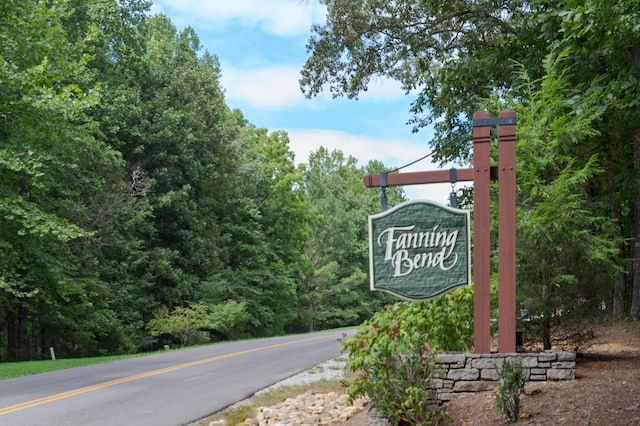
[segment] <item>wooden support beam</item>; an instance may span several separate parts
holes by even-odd
[[[474,223],[474,252],[473,259],[474,281],[474,353],[490,353],[490,347],[490,208],[490,126],[473,126],[473,138],[474,186],[474,207],[473,211]],[[487,111],[473,113],[473,120],[487,119],[491,117]]]
[[[500,353],[510,353],[516,351],[516,213],[516,124],[499,125],[498,151],[499,157],[499,216],[498,220],[499,228],[499,262],[498,266],[499,288],[498,298],[499,312],[499,331],[498,344]],[[515,111],[505,110],[500,113],[499,118],[515,118]]]

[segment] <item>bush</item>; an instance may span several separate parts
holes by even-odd
[[[185,346],[195,334],[202,330],[206,330],[211,328],[209,315],[207,306],[200,304],[196,304],[188,307],[177,307],[170,314],[165,310],[159,311],[152,320],[150,320],[147,326],[153,336],[159,336],[163,334],[168,334],[179,338],[182,346]]]
[[[246,334],[246,330],[250,317],[247,311],[245,303],[240,303],[233,300],[230,300],[224,303],[217,304],[212,307],[210,316],[212,328],[230,339],[237,339],[242,337]]]
[[[422,425],[431,423],[445,414],[438,406],[435,399],[433,380],[438,373],[435,366],[438,351],[460,351],[469,349],[473,342],[473,288],[464,287],[432,301],[415,303],[401,302],[387,307],[363,325],[355,336],[345,339],[342,350],[348,352],[347,370],[357,373],[347,390],[352,400],[360,396],[370,396],[371,407],[379,410],[384,417],[394,424]]]
[[[526,371],[521,362],[511,362],[506,360],[499,372],[499,387],[496,396],[495,406],[503,412],[505,419],[508,423],[517,422],[519,418],[520,404],[520,394],[522,393],[526,379]]]

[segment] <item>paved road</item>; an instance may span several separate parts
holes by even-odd
[[[33,426],[95,425],[178,426],[203,418],[247,397],[259,390],[339,355],[341,332],[326,332],[220,344],[180,351],[175,351],[84,367],[0,381],[0,425]]]

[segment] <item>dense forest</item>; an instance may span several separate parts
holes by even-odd
[[[273,335],[358,324],[381,307],[384,297],[368,290],[367,214],[379,211],[379,196],[362,185],[363,174],[382,170],[383,164],[373,163],[363,167],[339,151],[316,150],[307,163],[296,167],[286,133],[256,127],[226,105],[216,56],[201,49],[197,35],[189,27],[180,33],[166,16],[150,16],[149,2],[105,0],[38,1],[6,0],[0,7],[0,360],[42,359],[53,346],[60,358],[150,350],[177,338],[153,325],[168,317],[206,315],[212,339]]]
[[[367,216],[380,210],[380,194],[363,186],[362,176],[386,170],[380,161],[360,166],[355,158],[321,148],[312,153],[307,163],[296,166],[286,132],[258,128],[226,105],[216,55],[201,48],[197,34],[189,27],[180,32],[165,15],[151,15],[146,0],[2,0],[0,8],[0,361],[44,358],[53,346],[60,358],[136,352],[204,337],[195,332],[180,335],[171,329],[171,320],[190,319],[194,331],[207,329],[211,339],[266,336],[360,324],[389,302],[388,296],[368,290]],[[326,0],[327,23],[313,27],[300,83],[307,97],[328,89],[335,96],[357,97],[375,75],[396,79],[417,96],[411,108],[415,130],[432,125],[437,133],[431,144],[437,161],[465,163],[469,161],[471,113],[482,108],[494,113],[506,107],[518,111],[518,298],[536,334],[550,347],[557,321],[579,321],[597,314],[640,317],[640,7],[637,0],[569,2],[509,1]],[[388,189],[391,206],[403,200],[403,191]]]

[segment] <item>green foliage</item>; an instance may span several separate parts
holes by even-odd
[[[520,408],[520,396],[523,391],[526,378],[526,370],[520,361],[513,362],[506,359],[499,372],[499,386],[496,395],[495,406],[505,415],[505,419],[508,423],[517,422],[519,418]]]
[[[298,296],[301,322],[306,330],[310,330],[360,324],[391,299],[388,295],[370,292],[366,284],[368,265],[368,215],[380,212],[380,196],[375,192],[363,186],[362,179],[367,173],[378,173],[385,169],[381,163],[372,162],[365,168],[359,167],[354,157],[347,157],[339,150],[330,151],[322,147],[310,154],[309,163],[303,170],[304,187],[311,212],[309,223],[311,232],[309,242],[304,251],[304,258],[307,263],[303,276],[298,285]],[[402,190],[389,190],[391,205],[402,200]]]
[[[438,374],[435,367],[438,352],[467,350],[471,345],[473,338],[473,292],[471,287],[465,287],[430,301],[416,303],[400,302],[387,307],[362,325],[355,336],[345,339],[342,350],[348,353],[349,359],[347,369],[358,374],[350,384],[348,390],[351,398],[367,395],[371,398],[371,406],[379,410],[394,424],[405,422],[412,424],[428,424],[442,414],[433,404],[434,400],[432,381]]]
[[[389,169],[375,160],[363,167],[352,157],[322,148],[310,156],[308,165],[296,166],[286,133],[257,128],[226,106],[217,57],[203,50],[193,28],[178,31],[166,16],[150,16],[147,0],[60,0],[45,2],[1,1],[0,7],[0,289],[1,359],[39,358],[50,344],[67,357],[150,349],[155,341],[146,326],[157,310],[203,304],[226,313],[215,329],[227,336],[261,336],[363,323],[392,297],[368,290],[367,216],[380,210],[380,192],[363,187],[361,177]],[[572,2],[550,9],[545,2],[399,1],[327,1],[328,22],[314,28],[301,84],[310,97],[329,86],[333,94],[356,97],[376,74],[396,79],[418,96],[413,105],[415,128],[435,122],[435,159],[465,161],[469,152],[469,115],[493,95],[518,110],[518,297],[532,316],[527,325],[547,341],[553,326],[572,317],[578,321],[610,297],[615,280],[620,312],[628,308],[632,282],[640,289],[639,267],[629,266],[640,258],[631,251],[638,232],[638,127],[638,7],[627,0]],[[451,310],[447,297],[424,305],[430,313],[421,326],[429,335],[429,344],[439,349],[469,347],[472,322],[467,311]],[[404,199],[401,188],[387,188],[391,207]],[[431,316],[453,318],[451,322],[430,321]],[[491,81],[479,81],[478,75],[491,75]],[[514,67],[508,58],[523,61]]]
[[[435,134],[432,143],[436,149],[433,158],[446,162],[469,158],[470,150],[469,137],[471,133],[470,118],[481,102],[494,90],[503,91],[512,87],[514,78],[507,64],[510,57],[527,61],[527,67],[537,75],[539,54],[547,48],[547,39],[539,36],[531,15],[538,10],[538,4],[524,1],[501,2],[462,0],[449,1],[429,0],[424,1],[404,0],[391,2],[378,0],[334,1],[325,1],[327,8],[327,22],[323,25],[314,25],[308,44],[310,54],[302,70],[301,87],[307,96],[314,96],[326,89],[334,96],[358,97],[375,77],[381,76],[399,81],[406,89],[418,94],[411,109],[415,116],[411,121],[416,129],[433,124]],[[490,79],[482,80],[482,75],[491,75]]]
[[[378,323],[372,323],[371,328],[376,331],[376,336],[359,335],[344,342],[343,349],[349,352],[350,361],[347,368],[359,374],[347,387],[351,399],[366,395],[371,398],[370,403],[371,407],[378,410],[393,424],[430,424],[438,415],[435,402],[433,380],[437,372],[435,367],[436,355],[429,350],[428,342],[419,333],[405,334],[400,337],[392,333],[402,333]]]
[[[247,311],[245,303],[240,303],[230,300],[225,303],[215,305],[210,308],[211,312],[209,316],[211,324],[211,328],[223,334],[231,339],[237,339],[243,336],[246,332],[246,327],[249,321],[250,317]]]
[[[169,334],[179,338],[182,346],[187,345],[196,332],[203,330],[207,330],[211,328],[211,321],[208,306],[200,304],[197,304],[186,307],[177,307],[170,313],[165,310],[158,312],[154,318],[150,320],[147,326],[153,336],[159,336],[163,334]]]
[[[250,125],[241,128],[235,141],[238,159],[233,169],[234,173],[228,177],[229,183],[217,191],[220,201],[215,208],[219,226],[218,244],[226,249],[219,254],[223,266],[207,282],[203,287],[202,297],[207,303],[214,304],[232,299],[245,304],[250,317],[247,330],[252,335],[284,334],[286,325],[293,321],[297,300],[297,287],[295,279],[302,273],[304,263],[302,254],[309,237],[309,210],[301,183],[301,172],[294,164],[287,134],[280,132],[268,133],[266,129],[260,129]],[[240,124],[244,118],[236,110],[234,119]]]
[[[531,81],[525,71],[520,72],[529,97],[518,105],[519,122],[517,155],[519,164],[518,183],[520,189],[517,218],[518,234],[518,250],[517,257],[520,305],[531,314],[531,320],[524,325],[542,339],[545,349],[551,348],[552,327],[556,324],[582,321],[584,312],[597,312],[601,301],[608,299],[607,284],[620,272],[618,247],[621,242],[616,233],[616,227],[603,205],[594,201],[589,195],[594,183],[606,173],[597,154],[579,156],[578,152],[588,145],[597,146],[599,132],[593,127],[602,112],[600,101],[601,93],[596,81],[578,98],[570,98],[568,76],[557,72],[558,65],[563,59],[549,56],[545,62],[546,76],[540,81]]]
[[[100,286],[94,270],[88,266],[96,261],[86,249],[89,240],[95,236],[96,211],[92,209],[92,200],[104,192],[118,175],[123,164],[119,153],[95,138],[97,127],[90,114],[99,101],[100,84],[92,80],[88,64],[92,59],[90,45],[98,35],[89,29],[76,37],[65,27],[73,12],[66,2],[47,3],[8,1],[2,3],[0,14],[0,105],[2,124],[0,131],[0,209],[3,225],[0,229],[0,320],[6,333],[1,334],[7,343],[0,355],[9,359],[25,359],[44,355],[36,349],[55,345],[64,354],[87,354],[97,342],[87,323],[93,323],[101,315]]]

